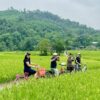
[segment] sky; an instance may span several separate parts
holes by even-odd
[[[23,10],[25,8],[29,10],[36,10],[38,9],[44,11],[48,11],[54,14],[56,14],[60,16],[61,18],[70,19],[71,21],[75,21],[81,23],[79,24],[84,24],[88,26],[88,27],[92,27],[96,29],[99,29],[100,31],[100,0],[0,0],[0,10],[5,10],[11,7],[11,6],[15,8],[16,9]]]

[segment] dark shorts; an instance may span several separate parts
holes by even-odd
[[[67,69],[70,73],[71,72],[75,69],[72,67],[67,67]]]
[[[24,70],[24,73],[28,73],[28,76],[33,75],[37,72],[36,71],[32,69],[28,69],[30,70]]]

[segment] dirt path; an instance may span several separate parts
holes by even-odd
[[[5,88],[11,88],[14,83],[15,85],[15,81],[11,81],[9,82],[0,84],[0,90],[3,90]]]
[[[6,88],[10,88],[14,85],[17,85],[22,82],[20,81],[22,80],[18,81],[13,80],[13,81],[8,82],[0,84],[0,91]]]

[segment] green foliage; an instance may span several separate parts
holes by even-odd
[[[47,55],[49,53],[47,52],[51,50],[51,45],[49,40],[48,39],[44,39],[40,41],[38,45],[38,47],[41,53],[40,55]]]
[[[0,68],[0,83],[2,82],[6,82],[6,81],[14,79],[16,74],[21,73],[23,73],[23,61],[25,53],[26,52],[0,52],[1,67]],[[80,51],[82,56],[82,62],[83,64],[87,64],[88,68],[88,70],[90,70],[99,69],[100,63],[100,51]],[[31,52],[31,60],[33,63],[38,64],[48,69],[50,68],[50,62],[51,56],[41,56],[37,55],[40,53],[38,52]],[[62,62],[66,62],[66,60],[67,60],[65,56],[61,55],[60,60],[60,62],[58,62],[58,67],[59,69],[60,67],[59,63],[60,64]],[[79,52],[77,51],[73,50],[75,51],[67,51],[70,52],[74,55],[75,55]],[[6,74],[5,72],[6,70]]]
[[[51,14],[52,13],[46,12],[42,12],[38,10],[34,11],[28,11],[24,9],[24,11],[19,11],[11,7],[10,9],[4,11],[0,11],[0,47],[0,51],[15,50],[34,50],[36,49],[39,42],[44,38],[49,40],[50,42],[50,44],[57,39],[60,41],[64,41],[62,45],[65,45],[63,46],[67,48],[65,49],[79,48],[82,46],[86,48],[88,46],[90,46],[93,41],[96,41],[100,43],[99,38],[100,40],[100,31],[95,30],[84,25],[80,25],[79,23],[70,21],[69,19],[61,19],[59,16]],[[99,45],[96,46],[99,48]],[[54,49],[56,48],[51,48]],[[55,45],[57,45],[56,43]]]
[[[64,42],[61,40],[57,40],[59,39],[55,40],[52,44],[53,44],[53,49],[60,54],[63,50],[64,52]]]

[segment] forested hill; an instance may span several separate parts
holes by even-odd
[[[91,46],[91,43],[95,41],[99,42],[97,46],[98,48],[100,45],[100,39],[99,41],[100,35],[100,31],[94,30],[93,28],[89,28],[85,25],[82,25],[77,22],[73,22],[68,19],[61,19],[59,16],[51,14],[52,13],[46,12],[42,12],[38,10],[34,11],[29,11],[23,10],[25,11],[19,11],[12,8],[12,9],[7,10],[3,11],[0,11],[0,51],[9,50],[33,50],[38,48],[38,44],[45,39],[51,44],[53,49],[56,49],[57,43],[58,45],[62,44],[64,47],[68,49],[75,48],[85,47],[84,48]]]

